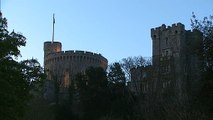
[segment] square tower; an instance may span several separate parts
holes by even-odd
[[[189,31],[185,30],[185,26],[181,23],[177,23],[167,27],[163,24],[162,26],[156,28],[151,29],[151,35],[153,43],[153,63],[154,71],[155,71],[153,75],[156,83],[156,90],[159,91],[163,92],[167,91],[173,91],[174,94],[179,96],[179,98],[181,97],[183,93],[185,93],[190,85],[188,87],[188,83],[192,83],[193,78],[195,74],[199,75],[199,65],[200,63],[199,56],[196,51],[200,51],[202,48],[202,34],[198,31]]]

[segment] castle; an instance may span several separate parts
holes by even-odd
[[[202,65],[200,55],[202,48],[202,33],[196,30],[191,31],[189,30],[185,30],[185,26],[181,23],[177,23],[170,26],[163,25],[159,27],[151,29],[151,36],[153,45],[152,58],[152,65],[145,67],[140,67],[131,69],[131,82],[129,86],[131,90],[138,94],[157,94],[160,96],[167,93],[168,91],[173,95],[180,99],[187,95],[194,83],[200,79],[201,75],[200,70]],[[51,81],[55,80],[58,81],[61,89],[65,89],[69,87],[76,74],[80,72],[84,72],[87,68],[91,66],[96,67],[101,67],[106,70],[108,62],[106,58],[99,54],[94,53],[85,51],[62,51],[62,46],[60,42],[54,42],[48,41],[44,43],[44,67],[47,75],[47,79]]]
[[[137,95],[141,98],[139,104],[141,111],[146,119],[156,119],[156,117],[163,120],[168,119],[174,119],[180,116],[186,115],[186,111],[190,105],[189,102],[191,102],[194,97],[193,96],[198,89],[199,84],[202,79],[202,67],[203,63],[202,54],[203,48],[202,44],[203,36],[201,32],[197,30],[189,31],[191,30],[185,30],[185,26],[181,23],[177,23],[170,26],[163,25],[159,27],[151,29],[152,46],[152,65],[144,67],[140,67],[131,69],[131,78],[130,89]]]
[[[82,51],[76,50],[77,51],[72,50],[66,51],[62,51],[62,45],[60,42],[50,41],[46,41],[48,42],[44,42],[44,66],[45,72],[47,76],[47,84],[46,90],[47,88],[46,95],[48,96],[47,98],[51,96],[53,97],[55,87],[54,84],[54,80],[55,82],[56,80],[59,85],[59,92],[64,93],[64,89],[65,90],[73,83],[71,83],[77,73],[83,72],[89,67],[101,67],[105,70],[107,69],[108,63],[107,59],[100,54],[98,54],[86,51]]]
[[[131,71],[131,77],[132,81],[131,85],[131,89],[137,93],[150,94],[156,94],[161,95],[165,93],[169,92],[178,97],[176,98],[183,98],[190,91],[190,87],[192,87],[192,84],[199,80],[201,76],[200,70],[201,66],[200,54],[202,49],[202,35],[199,31],[195,30],[191,31],[189,30],[185,30],[185,26],[181,23],[177,23],[170,26],[163,25],[159,27],[151,29],[151,33],[153,49],[152,54],[153,54],[152,59],[152,66],[133,68]]]

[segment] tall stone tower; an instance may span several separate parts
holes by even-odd
[[[158,91],[165,92],[163,91],[168,91],[168,89],[172,89],[173,92],[174,90],[174,94],[179,96],[179,98],[185,94],[188,88],[189,90],[192,82],[193,84],[193,80],[198,79],[200,74],[199,71],[200,63],[201,65],[199,58],[199,52],[201,51],[202,47],[202,35],[200,32],[196,31],[185,30],[185,26],[181,23],[177,23],[167,27],[163,24],[162,26],[156,28],[151,29],[151,35],[153,43],[153,59],[154,75],[154,80],[156,83],[155,89]]]
[[[61,96],[66,99],[68,94],[68,89],[66,89],[72,84],[76,74],[78,73],[82,73],[89,67],[100,67],[106,70],[108,63],[107,59],[100,54],[94,53],[88,51],[72,50],[66,51],[62,51],[62,46],[61,42],[58,42],[54,41],[54,31],[55,17],[53,13],[53,26],[52,41],[48,41],[44,42],[44,66],[45,72],[47,76],[47,84],[45,95],[47,99],[53,100],[56,89],[57,91]]]
[[[47,76],[45,98],[49,100],[54,100],[55,93],[54,93],[56,85],[58,85],[59,91],[58,90],[61,99],[66,99],[69,94],[68,93],[68,89],[71,84],[73,84],[73,79],[74,81],[76,73],[81,73],[85,71],[88,67],[101,67],[105,70],[107,69],[108,63],[107,59],[100,54],[98,54],[86,51],[72,50],[66,51],[62,51],[62,45],[60,42],[56,42],[46,41],[48,42],[44,42],[44,66],[45,72]]]
[[[53,65],[49,64],[48,59],[48,57],[50,54],[57,53],[61,52],[62,48],[62,46],[60,42],[46,41],[48,42],[44,42],[44,49],[43,47],[44,51],[44,67],[47,77],[48,81],[49,80],[53,79],[53,76],[50,74],[53,74],[53,70],[51,70],[51,66]]]
[[[106,58],[105,58],[100,54],[98,54],[86,51],[72,50],[66,51],[62,51],[62,45],[60,42],[56,42],[46,41],[48,42],[44,42],[44,65],[45,71],[47,75],[47,79],[50,80],[56,79],[60,81],[61,87],[69,87],[71,81],[77,73],[83,72],[89,67],[101,67],[105,70],[106,70],[108,62]]]

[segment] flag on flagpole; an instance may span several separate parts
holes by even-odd
[[[53,14],[53,27],[52,38],[52,42],[54,42],[54,30],[55,18],[55,14]]]
[[[53,14],[53,24],[55,24],[55,14]]]

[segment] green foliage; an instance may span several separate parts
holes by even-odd
[[[2,18],[2,14],[0,12],[0,67],[0,118],[4,120],[17,120],[22,119],[24,115],[26,110],[27,104],[31,97],[30,91],[32,91],[35,86],[38,86],[41,81],[45,76],[44,77],[43,71],[39,63],[35,59],[18,62],[14,59],[20,56],[20,52],[19,47],[24,46],[26,42],[26,38],[22,35],[14,32],[14,31],[10,33],[7,31],[7,22],[6,18]]]
[[[212,103],[213,99],[213,16],[210,15],[209,18],[205,16],[203,20],[198,20],[195,15],[194,12],[191,21],[191,25],[193,30],[194,29],[201,31],[203,34],[203,51],[202,55],[203,59],[203,70],[201,71],[202,73],[202,79],[199,84],[195,87],[200,88],[195,99],[196,99],[198,108],[202,111],[204,111],[205,115],[210,119],[212,119],[213,117],[212,112],[209,111],[213,111],[213,107]]]
[[[30,86],[31,90],[36,91],[41,93],[43,89],[42,89],[43,87],[45,77],[46,79],[46,74],[45,76],[44,71],[39,62],[35,59],[31,59],[29,60],[25,60],[20,62],[19,65],[20,63],[22,67],[23,65],[22,69],[22,73],[25,77],[25,80],[28,81],[29,84],[28,85]]]
[[[133,112],[133,102],[134,104],[133,96],[128,89],[123,80],[125,80],[125,77],[119,64],[115,62],[114,66],[112,66],[110,70],[110,74],[111,76],[106,77],[106,72],[101,68],[92,68],[94,67],[89,68],[84,72],[86,73],[81,73],[77,75],[76,76],[75,82],[77,86],[77,92],[76,92],[78,96],[75,96],[76,100],[79,102],[76,108],[79,109],[80,107],[80,112],[82,116],[78,117],[84,120],[97,120],[103,118],[112,119],[116,118],[117,119],[122,119],[126,120],[132,118]]]
[[[0,102],[0,116],[4,118],[6,120],[14,119],[14,120],[18,119],[23,116],[24,112],[25,109],[24,109],[27,102],[28,99],[29,101],[29,95],[28,93],[30,89],[28,85],[28,82],[23,79],[24,77],[21,71],[21,65],[16,62],[12,60],[1,60],[0,63],[1,64],[0,69],[0,97],[1,95]]]
[[[210,15],[208,19],[208,17],[204,17],[203,20],[198,20],[195,15],[194,13],[193,13],[191,21],[191,24],[193,31],[194,29],[198,30],[203,33],[203,55],[202,53],[204,60],[204,70],[207,71],[213,71],[213,16]]]
[[[134,102],[132,93],[131,93],[126,85],[126,79],[125,74],[121,67],[120,63],[119,63],[116,62],[111,65],[110,64],[108,76],[109,82],[109,87],[111,92],[109,97],[110,97],[111,100],[110,105],[110,109],[112,116],[114,116],[116,118],[125,119],[123,120],[131,118],[133,114],[133,104]]]
[[[85,74],[79,74],[76,76],[77,92],[79,93],[79,97],[80,101],[81,111],[83,114],[83,119],[86,120],[95,120],[103,116],[107,113],[109,105],[109,91],[107,86],[108,84],[106,73],[102,68],[96,68],[90,67],[92,68],[88,68],[85,72]]]
[[[119,83],[125,85],[126,83],[126,79],[125,74],[122,69],[120,63],[116,62],[111,65],[109,67],[108,79],[112,82],[118,84]]]
[[[125,120],[129,119],[133,117],[133,111],[134,113],[133,108],[134,102],[135,102],[133,94],[128,90],[127,86],[121,86],[118,82],[117,84],[115,83],[116,84],[111,83],[110,86],[111,93],[109,97],[110,97],[110,111],[111,115],[115,118],[119,118]]]
[[[131,78],[131,74],[130,70],[133,68],[142,67],[142,66],[144,67],[150,65],[151,65],[151,59],[147,59],[141,56],[136,56],[134,57],[130,57],[124,58],[119,62],[123,71],[124,71],[125,75],[127,80],[130,80]]]

